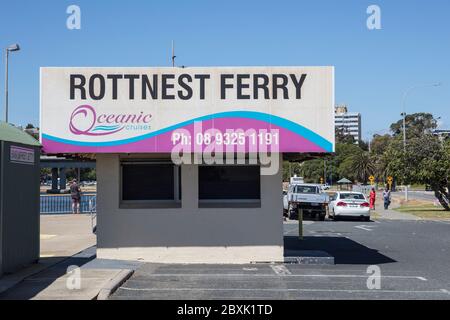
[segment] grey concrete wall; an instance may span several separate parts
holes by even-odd
[[[98,187],[97,213],[98,256],[108,258],[140,258],[144,260],[167,262],[248,262],[252,260],[278,261],[283,259],[282,205],[281,188],[282,178],[281,169],[277,174],[270,176],[261,176],[261,208],[198,208],[198,165],[182,165],[181,171],[182,179],[182,208],[146,209],[119,209],[120,160],[118,154],[97,154],[97,173]],[[153,156],[161,159],[160,155]]]
[[[1,170],[0,177],[3,183],[0,189],[1,195],[0,207],[1,217],[1,239],[2,271],[5,273],[13,272],[28,264],[35,262],[39,259],[39,190],[40,174],[39,159],[40,149],[36,147],[6,142],[0,142],[2,146],[1,163]],[[32,149],[35,151],[35,165],[19,164],[10,162],[10,145]]]

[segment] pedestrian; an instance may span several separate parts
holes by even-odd
[[[72,201],[72,210],[73,214],[79,214],[80,212],[81,192],[81,190],[78,184],[76,179],[73,179],[70,186],[70,189]]]
[[[384,192],[383,191],[384,208],[386,210],[388,209],[390,204],[391,204],[391,193],[389,189],[390,188],[386,188]]]
[[[373,188],[372,186],[369,198],[370,202],[370,208],[371,210],[375,210],[376,193],[374,186]]]

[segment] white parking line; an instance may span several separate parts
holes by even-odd
[[[259,269],[257,268],[245,268],[244,266],[243,270],[246,271],[256,271]]]
[[[421,290],[417,291],[409,290],[381,290],[359,289],[310,289],[274,288],[140,288],[120,287],[120,289],[132,291],[239,291],[262,292],[334,292],[357,293],[397,293],[420,294],[449,294],[442,290]]]
[[[441,289],[440,291],[442,292],[450,295],[450,291],[449,291],[445,289]]]
[[[174,276],[181,277],[179,276],[194,277],[250,277],[255,277],[253,278],[262,277],[276,277],[272,274],[225,274],[197,274],[191,273],[185,274],[171,273],[169,274],[151,274],[147,277],[165,277]],[[293,274],[288,270],[286,270],[290,273],[283,275],[287,277],[297,278],[295,277],[309,278],[307,277],[316,278],[368,278],[368,275],[357,275],[335,274]],[[388,276],[380,276],[381,279],[414,279],[424,281],[429,281],[425,278],[420,276]],[[278,266],[277,264],[273,266]]]
[[[374,226],[362,225],[357,225],[359,226],[355,226],[353,227],[357,228],[367,231],[373,231],[371,228]]]

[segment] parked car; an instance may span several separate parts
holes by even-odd
[[[326,209],[328,202],[328,195],[324,193],[320,185],[312,184],[291,184],[286,194],[283,198],[284,212],[288,215],[291,220],[298,220],[298,212],[301,208],[305,217],[310,217],[321,221],[325,220],[326,213]]]
[[[336,220],[340,217],[359,217],[365,221],[370,221],[370,205],[366,197],[363,193],[357,192],[340,191],[330,197],[329,208],[329,217]]]

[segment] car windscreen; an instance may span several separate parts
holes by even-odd
[[[300,186],[300,185],[295,187],[294,193],[312,194],[316,194],[319,193],[318,190],[319,189],[315,186]]]
[[[363,194],[355,193],[341,193],[340,195],[340,199],[355,200],[365,200],[365,198]]]

